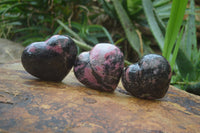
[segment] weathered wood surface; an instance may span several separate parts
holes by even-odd
[[[177,89],[171,86],[167,94],[163,99],[151,101],[152,100],[144,100],[135,98],[125,93],[121,84],[118,87],[114,93],[99,92],[85,87],[77,81],[72,72],[66,77],[62,83],[47,82],[38,80],[25,72],[20,63],[14,63],[10,64],[0,64],[0,132],[18,132],[22,133],[29,132],[67,132],[71,133],[76,132],[87,133],[91,132],[95,133],[99,132],[120,133],[130,133],[134,132],[143,133],[141,132],[150,133],[161,133],[170,132],[182,133],[186,132],[191,133],[196,133],[200,132],[200,97],[193,95]]]

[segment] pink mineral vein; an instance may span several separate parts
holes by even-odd
[[[48,46],[46,47],[48,50],[52,50],[53,51],[61,54],[63,51],[61,45],[62,44],[59,44],[57,45],[53,47],[54,46],[50,46],[46,45]]]

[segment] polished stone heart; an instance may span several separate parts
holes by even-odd
[[[138,62],[139,63],[133,64],[124,69],[124,71],[122,75],[122,81],[124,88],[134,96],[139,98],[150,99],[158,99],[164,97],[169,87],[169,85],[171,78],[172,73],[171,72],[171,68],[167,60],[162,56],[154,54],[150,54],[145,56]]]
[[[106,91],[111,92],[115,90],[118,84],[123,70],[124,64],[124,59],[123,54],[120,50],[120,49],[115,46],[111,44],[105,43],[100,43],[95,46],[92,50],[88,52],[84,52],[79,55],[74,66],[74,71],[75,75],[79,81],[88,87],[94,89],[102,91]]]
[[[76,58],[77,52],[77,48],[75,44],[71,38],[67,36],[59,35],[54,35],[46,41],[44,42],[36,42],[31,44],[26,47],[22,54],[21,59],[23,66],[27,72],[34,76],[43,80],[56,81],[61,81],[68,73],[71,69],[74,64]]]

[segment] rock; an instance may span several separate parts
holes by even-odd
[[[14,60],[19,60],[21,57],[22,52],[24,49],[25,48],[21,45],[17,43],[10,41],[6,39],[1,39],[0,37],[0,63],[5,63],[10,62]]]
[[[77,79],[83,84],[88,87],[92,89],[95,89],[100,91],[113,92],[116,88],[118,86],[124,66],[124,58],[123,54],[120,50],[119,48],[114,45],[107,43],[99,43],[94,46],[92,50],[87,52],[83,52],[78,56],[74,65],[74,73]]]
[[[48,40],[41,42],[36,42],[32,43],[26,47],[22,54],[21,59],[22,64],[26,71],[32,75],[40,79],[48,81],[54,81],[58,82],[62,81],[69,72],[74,65],[75,60],[77,55],[77,47],[73,40],[69,36],[59,35],[53,35],[53,36],[48,39]]]
[[[139,98],[148,99],[159,99],[165,96],[166,93],[169,87],[170,82],[172,74],[170,65],[166,59],[163,56],[155,54],[148,54],[144,56],[143,56],[138,62],[129,66],[125,68],[123,73],[122,76],[122,83],[125,89],[129,92],[134,96]]]
[[[165,97],[159,100],[144,100],[130,96],[124,89],[120,83],[114,93],[101,92],[84,87],[75,77],[72,71],[69,74],[61,83],[42,81],[35,78],[30,75],[25,71],[20,63],[10,63],[8,64],[0,64],[0,132],[61,132],[67,132],[72,133],[76,132],[87,133],[91,132],[95,133],[99,132],[104,133],[110,132],[111,133],[129,132],[148,133],[169,133],[173,132],[180,133],[186,132],[191,133],[196,133],[200,132],[200,97],[178,89],[172,86],[171,85]]]

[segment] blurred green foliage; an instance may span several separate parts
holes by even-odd
[[[71,21],[73,20],[80,23],[83,21],[85,12],[86,12],[85,7],[88,11],[92,10],[90,7],[93,1],[89,0],[83,0],[85,1],[79,0],[1,0],[0,3],[0,13],[1,17],[0,22],[2,26],[1,27],[2,29],[0,33],[1,37],[12,39],[23,42],[23,45],[26,45],[32,42],[36,41],[40,41],[45,39],[52,35],[55,31],[58,26],[60,26],[56,23],[55,19],[59,18],[60,19],[64,21]],[[12,28],[10,28],[10,25],[12,25]]]

